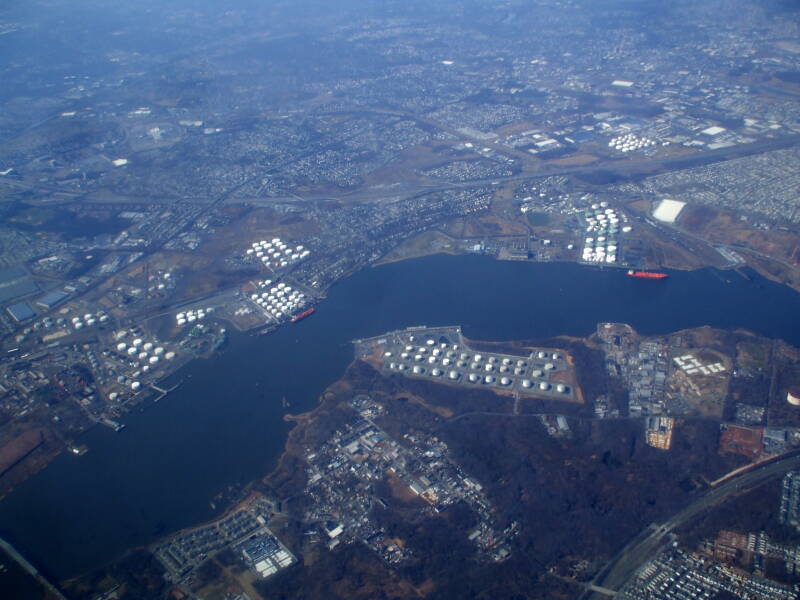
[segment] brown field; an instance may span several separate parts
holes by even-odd
[[[525,235],[529,232],[523,220],[511,221],[500,216],[491,213],[477,218],[470,218],[466,220],[462,231],[460,237],[465,237],[472,238],[489,236],[494,237],[521,235]]]
[[[0,448],[0,474],[3,474],[15,464],[38,446],[43,441],[45,430],[41,429],[31,429],[21,434],[1,447]]]
[[[720,439],[720,453],[731,453],[743,455],[751,460],[755,460],[760,456],[762,449],[762,440],[763,430],[759,428],[751,428],[729,425],[726,429],[722,431]]]
[[[441,406],[431,404],[421,397],[412,394],[404,393],[398,393],[391,398],[395,400],[402,397],[407,399],[409,402],[421,405],[428,410],[435,413],[444,418],[451,418],[455,413],[451,409]]]
[[[800,235],[794,232],[772,229],[766,230],[755,228],[742,221],[733,212],[702,206],[687,206],[679,221],[680,227],[700,237],[712,244],[733,245],[736,252],[746,260],[749,265],[765,277],[787,284],[796,289],[800,289]]]
[[[392,496],[403,502],[408,503],[414,502],[419,500],[419,498],[411,489],[408,485],[393,474],[387,474],[387,480],[392,492]]]
[[[579,166],[591,164],[600,160],[598,156],[591,154],[577,154],[575,155],[546,161],[549,165],[562,166]]]
[[[521,121],[505,125],[495,130],[498,135],[503,136],[516,135],[526,131],[537,129],[537,124],[533,121]]]
[[[405,241],[378,261],[374,266],[436,254],[459,254],[460,250],[456,241],[452,238],[439,231],[428,231],[414,237]]]

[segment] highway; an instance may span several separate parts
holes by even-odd
[[[733,495],[751,491],[773,478],[782,475],[787,471],[800,468],[800,452],[794,451],[788,454],[738,475],[715,487],[710,488],[663,524],[652,524],[625,546],[593,580],[592,585],[618,591],[634,574],[643,565],[661,549],[671,542],[668,534],[689,522],[707,509],[720,504]],[[580,600],[601,600],[606,594],[589,590],[580,596]]]

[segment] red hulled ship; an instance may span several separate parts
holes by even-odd
[[[637,278],[650,279],[663,279],[668,277],[667,273],[652,272],[628,270],[627,275],[631,277]]]
[[[309,316],[315,312],[315,309],[312,307],[300,313],[295,315],[290,319],[293,324]]]

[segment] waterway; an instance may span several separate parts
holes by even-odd
[[[435,256],[368,269],[334,287],[312,317],[263,337],[234,334],[228,347],[213,359],[194,361],[175,376],[184,383],[168,397],[127,417],[123,433],[96,426],[79,440],[91,449],[82,458],[64,454],[0,503],[0,533],[33,562],[57,579],[71,577],[106,563],[129,548],[147,544],[168,533],[214,517],[225,507],[211,508],[210,501],[221,491],[261,477],[272,469],[283,448],[290,425],[282,420],[286,412],[298,413],[314,407],[326,386],[339,378],[353,357],[351,340],[413,325],[462,325],[465,335],[474,339],[503,340],[559,335],[589,335],[600,321],[628,322],[643,334],[658,334],[707,324],[725,328],[744,328],[800,346],[800,293],[758,277],[748,281],[735,273],[710,271],[675,272],[665,281],[634,280],[619,270],[601,270],[572,264],[500,262],[481,256]],[[284,397],[291,403],[288,409],[281,406]]]

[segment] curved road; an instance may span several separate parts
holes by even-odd
[[[773,478],[791,470],[800,468],[800,451],[793,451],[777,459],[742,473],[717,486],[709,489],[662,525],[652,524],[626,545],[594,579],[591,585],[618,591],[636,572],[643,565],[670,541],[668,535],[673,530],[687,523],[707,509],[722,503],[732,495],[751,491]],[[596,591],[588,590],[580,598],[584,600],[600,600],[607,595]]]

